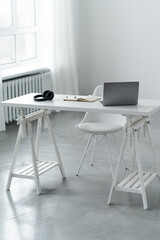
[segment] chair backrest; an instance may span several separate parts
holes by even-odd
[[[94,122],[105,123],[103,122],[107,123],[108,122],[113,124],[124,125],[126,122],[126,118],[119,114],[113,114],[97,113],[99,114],[92,112],[94,113],[88,112],[87,112],[81,122],[81,123],[90,122]],[[98,96],[103,97],[103,85],[98,85],[95,89],[93,93],[94,96]]]

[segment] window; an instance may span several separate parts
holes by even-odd
[[[33,59],[37,59],[37,37],[36,14],[36,7],[35,9],[36,0],[0,0],[0,4],[1,8],[0,13],[0,63],[2,67],[6,67],[20,64],[21,63],[33,60]]]

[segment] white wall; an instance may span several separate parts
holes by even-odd
[[[79,82],[80,94],[86,94],[91,93],[95,87],[97,85],[106,81],[113,81],[140,80],[140,97],[147,98],[160,98],[160,0],[79,0],[77,3],[77,46],[78,66]]]

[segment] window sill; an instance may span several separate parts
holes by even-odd
[[[33,64],[34,63],[30,64],[29,64],[22,66],[12,68],[4,69],[1,70],[1,76],[3,81],[4,81],[11,78],[15,78],[23,75],[32,74],[36,73],[40,71],[42,72],[43,71],[49,70],[48,67],[46,67],[43,65],[39,63]]]

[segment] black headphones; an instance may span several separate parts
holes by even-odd
[[[35,101],[41,101],[52,100],[54,97],[54,93],[52,91],[48,90],[45,91],[41,94],[35,95],[34,98]]]

